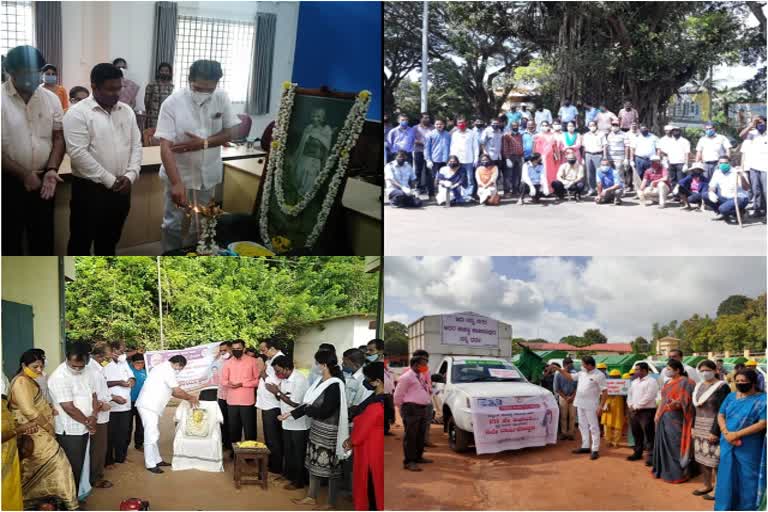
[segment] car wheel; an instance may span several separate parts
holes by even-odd
[[[455,423],[454,418],[450,417],[448,420],[447,427],[449,439],[449,447],[456,452],[463,452],[468,450],[470,442],[471,434],[458,428]]]

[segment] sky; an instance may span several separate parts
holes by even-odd
[[[682,321],[696,313],[714,316],[720,302],[730,295],[739,294],[755,297],[766,292],[766,268],[764,258],[756,257],[594,257],[590,258],[554,257],[384,257],[384,321],[398,321],[407,324],[425,315],[470,311],[509,323],[512,327],[513,337],[542,338],[555,342],[564,336],[572,334],[580,335],[588,328],[599,328],[612,343],[627,343],[640,336],[650,339],[652,322],[665,323],[675,319]]]

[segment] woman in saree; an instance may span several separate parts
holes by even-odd
[[[664,373],[669,379],[661,391],[661,400],[655,416],[655,438],[652,461],[652,473],[657,478],[661,478],[668,483],[683,483],[691,477],[691,463],[693,454],[692,445],[692,430],[694,418],[694,409],[692,397],[694,383],[687,375],[682,364],[678,361],[670,359]]]
[[[757,391],[758,376],[755,370],[745,369],[739,371],[735,378],[737,392],[731,392],[725,399],[720,408],[717,420],[721,430],[719,466],[715,491],[715,510],[758,510],[761,503],[765,502],[766,476],[766,393]]]
[[[710,494],[713,489],[714,478],[716,474],[720,455],[720,428],[716,418],[722,403],[730,392],[728,385],[724,381],[717,379],[716,364],[710,360],[704,360],[696,367],[702,380],[696,384],[693,394],[693,398],[695,409],[695,420],[692,433],[695,460],[699,463],[702,471],[704,488],[692,491],[694,495],[701,496],[706,500],[715,500]]]
[[[601,417],[601,424],[603,425],[606,439],[612,448],[618,448],[619,444],[621,440],[626,422],[626,417],[625,413],[626,405],[626,397],[622,395],[609,395],[606,399]],[[621,378],[621,373],[618,369],[614,369],[609,372],[609,377],[613,379]]]
[[[463,184],[464,173],[460,172],[461,165],[457,156],[451,155],[449,158],[446,166],[439,170],[436,178],[438,183],[438,191],[436,199],[438,205],[446,204],[448,207],[452,203],[460,203],[464,202],[461,189],[466,183]]]
[[[480,159],[480,164],[476,171],[477,192],[480,205],[498,205],[500,200],[496,185],[499,172],[497,167],[493,163],[488,154],[483,154]]]
[[[56,440],[54,426],[53,412],[35,380],[42,374],[44,362],[41,356],[32,349],[22,353],[19,370],[11,382],[9,397],[9,407],[17,424],[22,425],[37,425],[37,431],[30,435],[32,452],[22,459],[22,491],[25,509],[35,508],[37,503],[53,496],[59,498],[67,510],[75,510],[79,507],[72,469],[64,452]]]
[[[37,424],[16,425],[8,406],[7,396],[10,384],[3,374],[2,389],[2,431],[0,437],[2,441],[2,510],[9,510],[18,511],[23,510],[22,488],[21,479],[20,461],[18,447],[18,436],[33,434],[37,429]]]
[[[550,184],[557,179],[557,173],[560,163],[560,142],[562,134],[556,134],[552,132],[549,123],[542,121],[541,128],[541,133],[537,134],[534,140],[534,152],[540,154],[544,168],[545,182]]]

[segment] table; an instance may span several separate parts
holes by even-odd
[[[222,199],[222,208],[229,213],[238,213],[251,214],[254,210],[254,206],[261,182],[265,158],[253,158],[228,161],[224,164],[224,169]]]
[[[270,453],[269,448],[240,448],[233,444],[234,458],[234,480],[236,489],[240,489],[241,485],[253,484],[262,486],[264,490],[268,490],[268,457]],[[248,463],[255,460],[257,467],[255,472],[248,469]]]

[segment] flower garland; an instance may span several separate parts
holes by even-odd
[[[268,231],[268,213],[273,181],[276,191],[276,198],[281,211],[290,216],[296,217],[306,208],[332,173],[337,162],[336,170],[329,183],[328,190],[315,224],[305,243],[305,248],[312,248],[323,230],[349,162],[350,152],[355,145],[363,127],[371,96],[370,92],[365,90],[359,93],[347,117],[324,167],[315,180],[309,192],[297,204],[289,205],[285,202],[283,183],[284,154],[287,143],[288,126],[292,110],[297,85],[286,81],[283,85],[283,94],[273,134],[272,146],[260,211],[260,232],[262,240],[272,250],[276,250]]]

